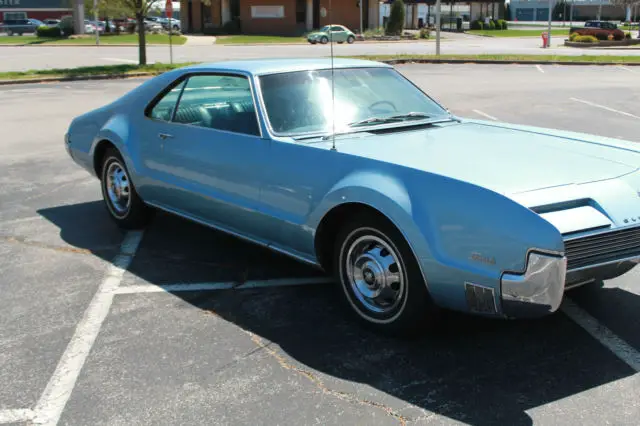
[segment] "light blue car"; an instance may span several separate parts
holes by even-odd
[[[109,215],[123,228],[144,227],[154,209],[160,209],[229,233],[319,267],[335,275],[341,298],[363,323],[392,335],[409,335],[437,322],[439,307],[500,318],[538,317],[558,310],[566,289],[585,283],[622,275],[640,260],[640,149],[630,142],[573,133],[457,118],[390,66],[375,62],[336,58],[333,73],[329,58],[224,62],[181,68],[148,80],[115,102],[74,119],[66,136],[66,147],[73,160],[99,178]]]

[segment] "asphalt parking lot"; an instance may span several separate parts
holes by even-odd
[[[572,291],[560,313],[536,321],[498,321],[447,313],[441,329],[417,341],[399,341],[365,332],[340,308],[331,284],[315,270],[212,230],[160,213],[145,231],[125,234],[112,224],[102,206],[98,182],[74,164],[64,151],[63,136],[71,118],[117,97],[144,81],[140,79],[0,87],[0,114],[3,132],[0,146],[0,423],[65,425],[198,424],[244,425],[335,424],[397,425],[418,424],[528,425],[532,424],[633,425],[640,416],[640,267],[617,279]],[[640,142],[640,70],[622,67],[446,65],[406,65],[398,69],[458,115],[593,133]]]

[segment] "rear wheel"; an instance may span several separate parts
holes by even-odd
[[[337,237],[334,250],[334,271],[347,305],[362,323],[378,332],[391,335],[412,336],[425,331],[426,327],[436,319],[437,308],[431,301],[418,264],[408,244],[402,235],[391,223],[377,215],[366,213],[357,216],[343,226]]]
[[[108,211],[111,217],[120,227],[128,229],[135,229],[144,227],[150,219],[151,211],[139,197],[131,180],[123,158],[117,150],[111,148],[106,151],[103,157],[101,169],[101,186],[103,197]]]

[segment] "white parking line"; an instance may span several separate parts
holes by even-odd
[[[106,61],[117,62],[121,62],[137,64],[139,62],[136,60],[127,59],[121,58],[99,58]]]
[[[486,118],[496,121],[498,121],[498,119],[497,118],[490,115],[482,111],[475,109],[471,110],[475,113],[485,117]]]
[[[77,326],[74,334],[59,362],[40,399],[36,405],[34,423],[49,425],[56,425],[72,392],[79,375],[112,304],[115,289],[119,286],[125,271],[129,267],[144,233],[140,231],[132,231],[127,234],[121,246],[120,252],[114,259],[83,317]]]
[[[308,277],[306,278],[291,278],[247,281],[240,284],[236,282],[221,282],[201,283],[185,284],[155,285],[150,284],[120,287],[114,290],[114,294],[126,294],[149,293],[172,292],[216,291],[234,289],[246,289],[272,287],[294,286],[322,284],[330,283],[334,280],[328,277]]]
[[[541,66],[542,65],[537,64],[536,67],[541,73],[545,73],[545,72]]]
[[[0,410],[0,424],[13,423],[21,422],[25,422],[33,419],[35,414],[32,410],[28,409],[11,409],[7,410]]]
[[[576,102],[578,102],[598,108],[623,115],[633,118],[640,119],[640,116],[635,115],[630,113],[618,110],[602,105],[597,104],[592,102],[576,98],[571,97],[570,99]]]
[[[625,70],[629,72],[636,73],[637,73],[639,72],[635,70],[628,67],[622,66],[618,66],[618,68]]]
[[[576,323],[580,326],[623,361],[637,372],[640,372],[640,353],[626,342],[577,305],[570,298],[565,298],[561,310],[565,314]]]

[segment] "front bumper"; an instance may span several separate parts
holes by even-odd
[[[567,258],[562,256],[541,253],[532,250],[528,255],[526,268],[523,273],[503,273],[501,280],[501,296],[502,312],[506,317],[515,318],[527,318],[543,316],[554,312],[559,308],[563,298],[567,271]]]

